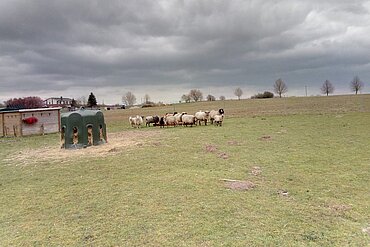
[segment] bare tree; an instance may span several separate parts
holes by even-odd
[[[131,92],[130,91],[128,92],[124,95],[122,97],[122,101],[124,105],[128,106],[132,106],[136,103],[136,99],[135,95]]]
[[[147,94],[145,94],[144,97],[144,103],[146,104],[150,103],[150,96]]]
[[[238,88],[235,89],[234,94],[234,95],[238,97],[238,100],[240,100],[240,96],[241,97],[243,93],[242,89],[238,87]]]
[[[207,94],[207,101],[215,101],[216,99],[214,96],[209,94],[208,96]]]
[[[321,91],[322,93],[327,95],[327,97],[329,93],[333,93],[334,91],[334,87],[330,81],[328,80],[326,80],[323,84],[321,88]]]
[[[30,97],[16,98],[10,99],[4,102],[6,106],[7,107],[25,109],[35,108],[39,108],[43,107],[44,103],[42,99],[40,97],[36,96],[28,96]]]
[[[194,100],[195,102],[200,101],[203,99],[203,95],[201,91],[197,89],[193,89],[191,90],[190,90],[189,94],[190,98]]]
[[[77,99],[77,104],[83,106],[85,106],[87,102],[87,101],[85,96],[81,96],[81,97]]]
[[[279,79],[275,81],[274,86],[274,92],[278,94],[281,99],[281,95],[287,92],[288,90],[288,88],[285,83],[280,77]]]
[[[187,103],[191,101],[191,98],[189,94],[183,94],[181,98],[181,100],[186,102]]]
[[[223,95],[218,98],[222,101],[226,99],[225,96],[223,96]]]
[[[352,80],[350,84],[351,90],[355,92],[356,96],[358,93],[358,91],[362,91],[361,90],[364,86],[363,82],[362,82],[358,76],[355,76],[353,80]]]

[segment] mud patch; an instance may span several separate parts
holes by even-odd
[[[82,149],[61,149],[57,141],[55,146],[46,146],[35,149],[25,149],[10,155],[5,160],[6,164],[19,166],[26,165],[36,165],[43,162],[53,162],[68,163],[72,164],[74,160],[80,160],[85,158],[98,157],[104,157],[118,154],[124,152],[129,149],[139,148],[146,145],[150,140],[151,138],[160,136],[161,131],[142,131],[135,130],[131,131],[127,131],[108,134],[108,142],[98,146],[92,146]]]
[[[250,190],[256,187],[256,186],[253,182],[249,181],[231,180],[224,179],[223,181],[225,182],[225,187],[232,190],[241,191],[245,191]]]

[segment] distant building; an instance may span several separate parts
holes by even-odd
[[[49,98],[45,100],[44,99],[44,104],[48,107],[61,107],[66,108],[71,107],[72,101],[72,99],[70,98],[65,98],[61,97],[57,98],[58,97],[51,97],[53,98]]]

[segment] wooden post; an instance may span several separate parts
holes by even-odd
[[[60,133],[61,129],[61,115],[60,117],[61,113],[60,115],[60,108],[58,111],[58,128]]]
[[[20,117],[19,122],[20,126],[19,124],[20,128],[20,136],[23,136],[22,119],[22,114],[23,113],[19,112],[19,119]]]

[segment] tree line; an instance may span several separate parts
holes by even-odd
[[[4,102],[4,104],[7,108],[39,108],[45,106],[43,101],[40,97],[36,97],[15,98],[10,99]],[[77,100],[72,99],[71,107],[86,106],[92,108],[97,107],[97,100],[94,94],[91,92],[89,96],[87,102],[85,97],[83,96]],[[203,93],[198,89],[192,89],[186,94],[182,94],[180,102],[196,102],[204,100]],[[276,94],[281,98],[284,94],[288,92],[288,87],[284,81],[280,78],[275,81],[273,85],[273,89]],[[364,88],[364,84],[356,74],[350,83],[350,90],[356,94]],[[122,103],[126,106],[132,106],[136,104],[136,96],[130,91],[125,93],[122,97]],[[333,94],[335,89],[333,83],[328,80],[325,80],[320,89],[321,93],[326,95]],[[263,93],[258,93],[250,98],[270,98],[274,97],[274,93],[267,91]],[[243,90],[239,87],[234,90],[234,95],[240,100],[243,94]],[[154,105],[154,103],[150,101],[150,96],[147,94],[145,94],[143,99],[145,105]],[[210,94],[209,94],[204,98],[208,101],[215,101],[216,97]],[[224,100],[227,98],[225,96],[221,95],[218,100]]]

